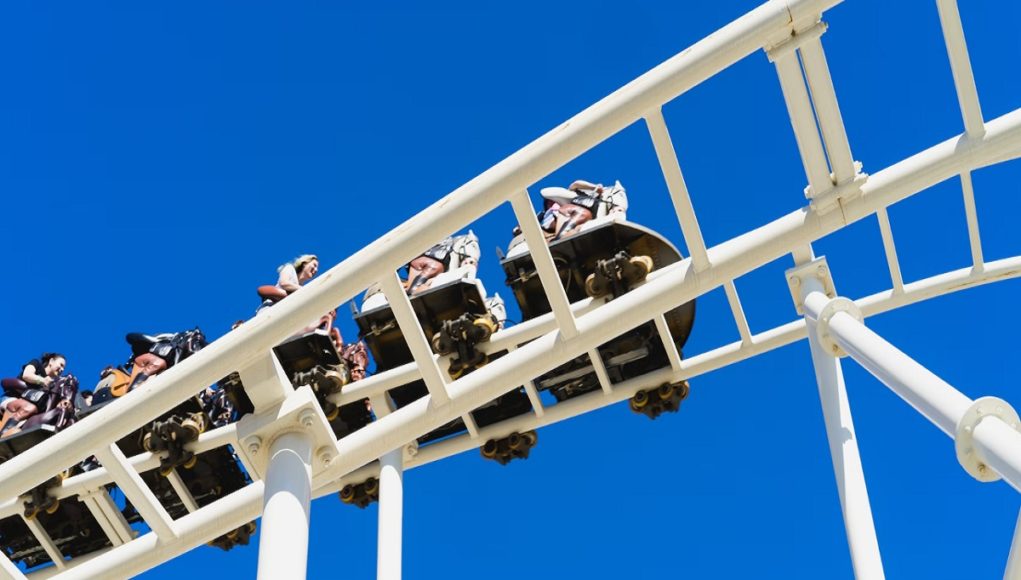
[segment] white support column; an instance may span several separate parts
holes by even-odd
[[[808,340],[818,385],[826,429],[854,572],[857,578],[881,579],[885,577],[854,426],[840,361],[828,353],[817,337],[817,322],[806,310],[806,322],[808,326]],[[811,276],[801,278],[802,299],[812,292],[824,293],[824,287],[819,278]]]
[[[854,316],[848,313],[847,306],[854,304],[844,298],[830,299],[820,292],[812,292],[804,301],[805,312],[818,321],[820,338],[831,353],[845,352],[929,420],[955,440],[958,460],[967,472],[980,481],[989,482],[1002,478],[1021,492],[1021,421],[1008,402],[992,397],[986,397],[973,401],[865,326]]]
[[[402,573],[402,529],[403,507],[403,462],[402,447],[383,455],[380,459],[380,471],[379,482],[380,486],[378,526],[377,580],[400,580]]]
[[[291,580],[302,580],[306,578],[310,514],[312,438],[305,432],[288,432],[277,437],[270,446],[270,456],[265,481],[264,504],[259,552],[258,580],[273,580],[284,578]]]
[[[1013,538],[1004,575],[1004,580],[1021,580],[1021,513],[1020,511],[1016,525]]]

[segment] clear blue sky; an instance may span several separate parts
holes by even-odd
[[[311,250],[330,267],[451,190],[620,86],[757,5],[754,0],[698,3],[614,2],[514,3],[441,2],[423,6],[345,6],[341,2],[5,5],[0,23],[4,91],[0,92],[0,162],[6,307],[0,310],[0,374],[12,375],[30,358],[52,348],[68,353],[68,368],[89,383],[102,367],[127,357],[126,331],[172,331],[199,325],[214,339],[256,308],[255,286],[273,281],[277,264]],[[530,460],[502,467],[469,453],[406,474],[404,576],[412,578],[631,577],[848,578],[851,568],[807,344],[803,342],[692,381],[692,394],[680,413],[651,422],[618,406],[544,429]],[[1020,502],[1008,485],[975,483],[957,464],[951,441],[850,360],[845,369],[887,575],[891,578],[995,578],[1001,576]],[[850,1],[831,11],[824,41],[855,158],[871,173],[963,130],[934,2]],[[805,180],[773,68],[761,51],[669,105],[665,111],[706,240],[714,245],[802,206]],[[1017,280],[943,298],[868,320],[869,325],[972,397],[998,394],[1021,408],[1016,361]],[[633,218],[683,245],[645,128],[638,124],[537,185],[564,185],[576,178],[626,184]],[[970,263],[959,181],[952,180],[890,209],[905,278],[911,281]],[[988,120],[1020,106],[1021,8],[1017,3],[980,0],[961,4],[984,114]],[[361,511],[329,497],[313,503],[309,577],[369,578],[375,575],[376,507]],[[876,221],[870,218],[817,244],[815,253],[828,255],[839,292],[855,298],[890,287]],[[1016,162],[974,174],[986,259],[1021,255],[1015,220],[1021,208],[1021,165]],[[787,258],[737,281],[753,332],[796,318],[783,277]],[[144,578],[254,577],[257,549],[254,545],[227,553],[206,546],[146,574]],[[721,290],[700,299],[697,324],[686,352],[697,353],[738,339]],[[480,274],[492,290],[503,281],[493,247],[506,245],[513,222],[507,207],[476,224],[485,251]]]

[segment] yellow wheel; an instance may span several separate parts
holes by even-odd
[[[257,529],[257,524],[253,521],[246,524],[245,524],[244,528],[248,535],[251,535],[255,533]]]
[[[371,477],[364,482],[364,490],[367,495],[374,495],[378,492],[379,488],[379,483],[377,479]]]
[[[682,381],[679,383],[675,384],[675,388],[679,395],[679,399],[683,401],[689,395],[690,389],[689,385],[687,381]]]
[[[181,465],[186,469],[192,469],[197,463],[197,455],[192,455],[192,457],[188,460]]]
[[[632,408],[637,410],[643,408],[647,405],[649,401],[647,392],[643,390],[639,390],[631,399],[631,404]]]
[[[511,449],[517,450],[521,448],[525,442],[525,440],[520,434],[516,432],[507,437],[508,445]]]
[[[57,512],[59,508],[60,504],[60,500],[57,498],[52,498],[52,501],[46,505],[45,510],[46,514],[53,514]]]
[[[331,422],[337,419],[339,415],[340,409],[338,406],[334,405],[333,409],[328,413],[326,414],[326,418]]]
[[[630,263],[635,266],[639,273],[636,282],[645,280],[647,276],[654,268],[654,264],[651,257],[642,255],[643,256],[635,256],[630,259]]]
[[[330,381],[332,388],[330,392],[332,393],[339,392],[344,385],[347,384],[347,380],[343,374],[335,370],[330,370],[325,373],[325,377]]]
[[[146,432],[143,437],[142,442],[142,446],[146,451],[150,452],[154,452],[154,447],[153,449],[152,440],[153,436],[152,432]]]
[[[481,453],[484,457],[488,459],[492,459],[496,457],[498,449],[498,446],[495,440],[489,439],[481,448]]]
[[[166,477],[174,471],[174,467],[170,465],[165,466],[161,466],[159,469],[159,474],[164,477]]]
[[[346,484],[342,489],[339,494],[340,500],[345,503],[349,504],[353,502],[355,495],[355,487],[350,484]]]
[[[593,298],[597,298],[603,295],[604,292],[597,286],[596,282],[596,278],[595,274],[589,274],[585,281],[585,290],[587,295]]]
[[[472,323],[485,331],[485,336],[478,341],[481,342],[489,339],[489,337],[497,331],[498,325],[491,315],[487,315],[476,319]]]
[[[527,441],[528,447],[533,447],[537,442],[537,433],[535,430],[531,430],[521,434]]]
[[[448,374],[452,379],[456,380],[462,376],[465,373],[466,367],[462,366],[457,367],[452,367],[448,370]]]
[[[33,506],[31,507],[26,507],[24,514],[25,519],[30,520],[35,519],[39,511],[38,507]]]
[[[674,390],[674,386],[666,383],[657,388],[657,393],[660,399],[665,401],[671,398],[673,394]]]

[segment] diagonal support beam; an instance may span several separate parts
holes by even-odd
[[[989,482],[1003,478],[1017,490],[1021,490],[1021,418],[1006,401],[990,396],[973,401],[865,326],[845,305],[851,302],[844,298],[830,299],[820,292],[813,292],[805,298],[805,309],[809,316],[817,320],[820,328],[818,335],[827,342],[831,353],[847,353],[931,422],[954,439],[958,459],[964,469],[978,481]]]
[[[380,281],[384,294],[398,323],[428,390],[436,404],[442,404],[449,400],[446,388],[446,382],[433,354],[432,348],[413,309],[410,301],[395,272]]]
[[[645,120],[677,215],[686,244],[691,255],[696,272],[701,271],[710,266],[706,246],[690,198],[670,135],[661,109],[657,108],[645,116]]]
[[[985,130],[976,86],[959,11],[956,0],[936,0],[945,42],[947,49],[956,90],[967,135],[974,137],[982,135]]]
[[[104,449],[97,450],[96,455],[101,463],[113,477],[115,481],[149,526],[162,541],[169,541],[177,537],[172,518],[138,474],[130,465],[124,455],[117,446],[113,444]]]
[[[838,492],[855,576],[859,578],[881,579],[885,577],[856,435],[840,361],[831,355],[820,339],[817,318],[805,305],[805,311],[810,351],[817,381]],[[822,277],[829,274],[823,258],[788,272],[788,279],[792,284],[796,278],[802,302],[811,294],[825,296],[825,285]]]
[[[523,190],[510,197],[511,205],[527,244],[528,248],[548,301],[563,336],[567,339],[575,337],[578,333],[577,325],[551,253],[543,235],[527,191]]]

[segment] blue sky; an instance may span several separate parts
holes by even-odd
[[[277,264],[311,250],[330,267],[448,192],[617,88],[757,5],[733,0],[702,3],[527,2],[505,5],[463,2],[347,6],[328,2],[8,5],[0,22],[5,90],[0,95],[0,177],[7,307],[0,310],[0,362],[8,375],[45,349],[67,352],[69,368],[88,384],[102,367],[127,357],[126,331],[168,332],[198,325],[215,338],[256,307],[255,286],[273,282]],[[619,405],[544,429],[530,459],[501,467],[470,452],[406,474],[404,570],[407,578],[560,576],[847,578],[851,569],[807,344],[801,342],[692,381],[692,395],[679,413],[651,422]],[[957,465],[951,441],[850,360],[845,371],[888,578],[992,578],[1001,576],[1019,506],[1017,494],[1004,484],[977,484]],[[962,131],[962,124],[934,3],[855,0],[830,10],[824,43],[855,158],[871,173]],[[760,51],[666,106],[665,112],[707,244],[721,242],[802,206],[805,180],[774,70]],[[868,320],[870,326],[973,398],[996,394],[1020,406],[1014,328],[1019,322],[1016,280],[931,301]],[[625,184],[631,199],[630,218],[656,229],[684,247],[646,130],[637,124],[536,185],[564,185],[577,178]],[[889,209],[904,276],[909,281],[970,264],[959,181],[951,180]],[[1021,106],[1021,77],[1013,73],[1021,53],[1021,6],[983,0],[962,3],[962,15],[986,120]],[[309,577],[369,578],[375,574],[376,509],[357,510],[330,496],[313,503]],[[816,254],[827,254],[840,293],[857,298],[890,286],[875,218],[867,219],[816,244]],[[1021,165],[1016,162],[975,172],[976,198],[987,260],[1021,254],[1014,218],[1021,209]],[[787,257],[737,281],[753,333],[796,318],[781,272],[792,263]],[[144,578],[254,576],[257,550],[254,545],[227,553],[206,546],[146,574]],[[695,354],[738,339],[721,290],[699,300],[698,321],[685,352]],[[475,224],[484,252],[480,274],[493,291],[503,280],[494,248],[506,245],[514,218],[505,206]]]

